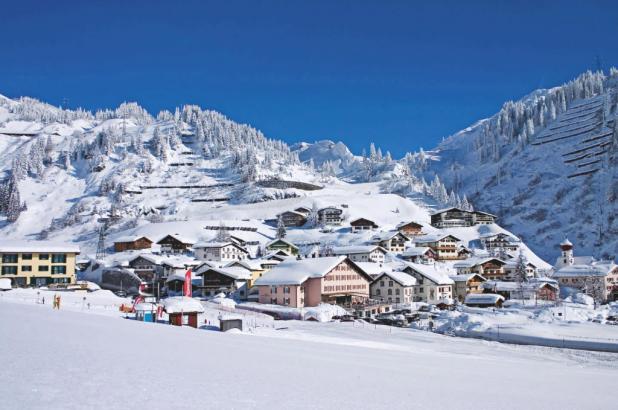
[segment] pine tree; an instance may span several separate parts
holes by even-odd
[[[307,225],[312,228],[318,227],[319,223],[319,209],[316,203],[314,202],[313,202],[311,210],[308,215],[307,218]]]
[[[279,215],[278,219],[276,236],[278,239],[282,239],[286,236],[287,232],[286,233],[286,228],[281,215]]]
[[[51,135],[48,135],[46,143],[44,153],[45,151],[45,158],[44,162],[47,164],[51,164],[53,161],[52,155],[53,153],[54,145],[52,140]]]
[[[6,214],[8,222],[15,222],[19,217],[22,211],[26,209],[25,203],[21,203],[20,195],[18,187],[18,182],[14,174],[12,174],[8,184],[7,191]]]

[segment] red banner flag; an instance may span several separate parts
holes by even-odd
[[[192,292],[191,269],[190,269],[186,271],[185,275],[185,279],[183,288],[183,292],[184,296],[191,297],[192,297]]]

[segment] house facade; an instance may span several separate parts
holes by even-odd
[[[114,252],[121,252],[129,250],[134,250],[149,249],[152,247],[153,241],[145,236],[135,236],[131,237],[123,237],[117,238],[114,242]]]
[[[184,253],[188,252],[195,242],[195,241],[183,238],[177,235],[167,235],[160,240],[156,242],[161,248],[161,252],[168,253]]]
[[[485,258],[481,259],[475,258],[469,258],[469,259],[456,263],[452,266],[457,270],[457,274],[468,274],[475,273],[481,275],[489,280],[504,280],[507,276],[505,270],[506,262],[503,261],[497,258]]]
[[[416,279],[416,284],[413,299],[414,302],[423,302],[431,304],[435,304],[448,303],[452,302],[454,281],[445,273],[436,269],[435,267],[429,265],[419,264],[407,263],[403,271]]]
[[[490,224],[495,223],[496,216],[488,213],[477,211],[468,211],[453,207],[442,210],[436,212],[431,215],[431,225],[437,228],[466,227],[473,226],[479,224]]]
[[[407,304],[411,303],[413,301],[416,282],[415,278],[406,273],[397,271],[383,273],[374,280],[370,286],[370,295],[371,299],[386,303]]]
[[[195,244],[193,248],[196,258],[203,261],[213,261],[228,262],[236,260],[242,260],[248,258],[248,251],[233,242],[207,242],[205,243],[201,243]]]
[[[286,260],[265,274],[255,282],[259,292],[259,303],[274,304],[295,307],[310,307],[325,303],[349,306],[366,301],[369,297],[369,285],[372,278],[345,256],[298,260],[294,259]]]
[[[411,221],[407,222],[401,224],[397,226],[397,230],[406,236],[409,237],[424,235],[424,232],[422,231],[423,227],[421,224]]]
[[[358,218],[350,222],[351,229],[352,233],[355,233],[365,231],[371,231],[378,228],[378,225],[374,222],[368,219],[364,218]]]
[[[454,260],[463,259],[459,252],[459,246],[460,240],[452,235],[439,235],[437,236],[427,236],[415,239],[415,243],[417,247],[428,247],[432,249],[436,256],[436,260]]]
[[[197,271],[196,275],[202,278],[201,290],[204,297],[211,297],[222,292],[228,294],[232,294],[243,300],[247,298],[248,294],[248,283],[251,279],[251,273],[244,268],[236,267],[217,268],[211,267],[206,267]]]
[[[326,207],[318,210],[318,217],[319,223],[326,225],[340,225],[343,221],[342,214],[343,216],[343,210],[339,208],[335,207]]]
[[[452,275],[449,277],[454,281],[453,293],[453,298],[457,300],[461,303],[463,303],[467,295],[474,294],[483,293],[482,285],[486,280],[482,275],[475,273],[468,274]]]
[[[410,239],[398,231],[393,231],[391,232],[386,232],[375,235],[372,239],[373,243],[380,246],[390,252],[397,253],[402,253]]]
[[[352,246],[334,247],[332,250],[333,254],[339,256],[347,256],[354,262],[365,262],[384,263],[385,259],[386,251],[383,247],[370,245],[368,246]]]
[[[0,278],[10,278],[12,286],[43,286],[56,283],[75,283],[76,279],[75,271],[76,257],[80,252],[79,247],[73,245],[47,242],[11,241],[1,241],[0,246]]]
[[[435,251],[428,247],[410,247],[405,249],[403,253],[401,254],[401,258],[409,262],[431,264],[437,259],[437,255]]]
[[[304,225],[307,221],[307,215],[303,213],[295,211],[286,211],[278,215],[281,219],[283,223],[286,227],[299,227]]]
[[[276,239],[266,244],[266,249],[270,251],[282,251],[290,255],[298,255],[299,251],[298,247],[292,243],[284,239]]]

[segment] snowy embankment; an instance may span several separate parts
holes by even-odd
[[[232,334],[153,324],[70,311],[55,311],[43,306],[5,303],[0,307],[0,328],[5,353],[0,373],[5,380],[33,380],[28,383],[1,383],[0,392],[5,407],[13,409],[74,409],[143,408],[145,402],[149,409],[189,408],[360,408],[423,409],[455,407],[459,409],[489,408],[500,402],[500,409],[607,408],[618,372],[616,356],[611,354],[513,346],[451,338],[431,333],[402,329],[388,333],[384,327],[360,326],[355,323],[333,323],[289,322],[287,330],[264,329],[254,334]]]
[[[576,306],[566,304],[559,307],[548,307],[530,310],[520,309],[487,309],[462,307],[459,311],[449,312],[442,312],[434,322],[434,332],[461,337],[475,338],[506,343],[611,352],[618,353],[618,326],[590,322],[589,320],[607,313]]]

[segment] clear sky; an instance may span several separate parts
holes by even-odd
[[[268,136],[288,141],[328,139],[342,140],[357,153],[372,141],[397,156],[420,147],[431,148],[446,136],[496,112],[504,101],[521,97],[536,88],[555,86],[597,65],[597,55],[603,68],[618,64],[618,1],[478,1],[258,1],[82,1],[4,1],[0,1],[0,93],[10,97],[29,95],[57,105],[66,99],[70,108],[114,107],[124,101],[137,101],[153,113],[189,102],[223,112],[234,120],[252,124]]]

